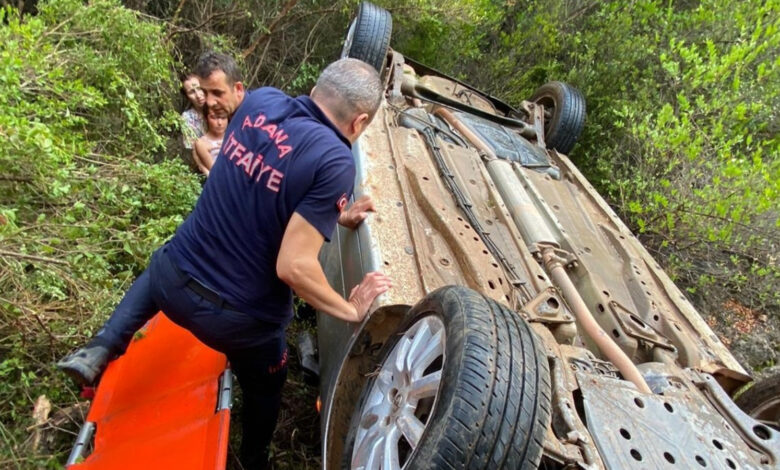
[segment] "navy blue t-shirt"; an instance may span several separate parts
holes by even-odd
[[[336,225],[340,211],[351,196],[355,177],[355,168],[348,141],[308,96],[293,98],[274,88],[266,87],[248,93],[227,127],[219,155],[193,211],[181,226],[169,244],[174,261],[180,268],[223,296],[227,302],[262,320],[286,325],[292,317],[292,290],[276,276],[276,260],[284,232],[294,211],[311,223],[328,241]]]

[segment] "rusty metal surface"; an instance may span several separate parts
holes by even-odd
[[[541,324],[535,322],[532,326],[537,335],[541,338],[550,359],[552,419],[547,432],[547,438],[544,444],[546,456],[561,465],[579,465],[590,470],[597,470],[605,468],[594,443],[577,410],[576,402],[573,393],[578,387],[571,363],[579,359],[587,362],[590,358],[587,351],[558,344],[551,331]]]
[[[691,372],[695,385],[700,388],[719,412],[728,419],[735,429],[748,444],[753,449],[761,454],[761,463],[776,468],[780,468],[780,432],[755,419],[743,411],[734,403],[716,380],[709,374]]]
[[[495,125],[481,118],[461,112],[455,112],[456,117],[474,132],[476,132],[491,145],[496,155],[500,158],[518,162],[528,167],[547,167],[551,165],[546,152],[543,148],[526,140],[513,130]]]
[[[436,92],[441,95],[448,96],[470,106],[495,115],[496,109],[491,102],[480,95],[465,87],[452,81],[442,77],[428,75],[423,77],[419,81],[420,84]]]
[[[757,453],[750,449],[724,418],[699,394],[690,389],[662,396],[641,394],[624,381],[592,374],[577,373],[577,378],[583,397],[583,404],[589,428],[607,468],[620,469],[634,468],[653,469],[736,468],[747,469],[766,469]]]
[[[448,191],[442,185],[424,143],[416,131],[395,127],[391,116],[377,116],[375,122],[381,118],[382,128],[373,127],[366,137],[366,154],[369,159],[382,160],[381,164],[373,165],[377,172],[368,172],[361,186],[364,191],[382,204],[377,206],[377,216],[369,223],[376,235],[374,239],[377,251],[381,253],[383,270],[393,278],[395,284],[404,287],[395,291],[406,301],[420,299],[425,294],[445,285],[456,284],[469,286],[499,300],[503,300],[508,293],[499,279],[502,274],[494,265],[495,259],[482,253],[483,247],[468,224],[463,223],[461,214]],[[385,139],[384,148],[391,148],[391,152],[375,150],[383,144],[380,139]],[[395,299],[390,296],[388,303],[403,303],[402,299]],[[386,167],[390,174],[383,174]]]
[[[632,315],[674,344],[681,365],[715,373],[725,373],[725,369],[730,369],[732,374],[746,379],[745,371],[717,338],[683,295],[623,223],[565,156],[556,153],[553,158],[565,176],[559,181],[555,181],[545,175],[523,169],[524,174],[553,211],[563,230],[565,247],[578,256],[579,268],[569,274],[578,279],[581,293],[594,311],[612,313],[599,317],[603,328],[613,333],[618,343],[639,362],[651,359],[646,349],[639,346],[646,342],[638,340],[640,331],[630,322],[621,321],[620,314]]]

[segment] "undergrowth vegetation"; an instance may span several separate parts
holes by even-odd
[[[200,189],[198,180],[176,159],[163,159],[170,135],[175,134],[178,118],[172,102],[178,88],[171,51],[162,41],[161,25],[139,19],[137,14],[113,1],[62,0],[39,4],[39,15],[22,17],[10,8],[0,11],[0,110],[0,269],[0,404],[1,468],[34,468],[50,461],[50,453],[64,450],[41,436],[41,429],[31,428],[33,405],[39,395],[46,395],[53,405],[52,416],[62,415],[61,426],[79,428],[67,419],[72,413],[62,408],[77,401],[63,375],[53,372],[54,361],[87,338],[100,325],[153,250],[169,237],[191,207]]]

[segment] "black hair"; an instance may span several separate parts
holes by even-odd
[[[179,74],[179,78],[180,84],[179,90],[183,97],[187,98],[186,90],[185,90],[183,85],[185,81],[191,78],[199,78],[198,75],[193,72],[188,72],[190,73],[183,73]]]
[[[238,66],[233,58],[225,54],[212,51],[204,52],[200,57],[194,69],[194,73],[201,78],[205,78],[209,76],[215,71],[220,70],[224,73],[228,81],[231,85],[237,82],[241,81],[241,76]]]

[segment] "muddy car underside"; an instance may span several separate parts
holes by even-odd
[[[503,306],[534,332],[544,367],[536,392],[548,406],[540,412],[542,457],[534,463],[544,468],[770,468],[778,465],[778,433],[743,414],[728,396],[750,378],[656,262],[565,155],[545,147],[545,104],[526,101],[517,112],[461,83],[414,64],[392,49],[385,64],[386,97],[376,118],[352,150],[359,168],[355,196],[370,194],[378,210],[356,233],[341,228],[321,256],[330,282],[346,296],[367,271],[382,270],[394,280],[394,288],[379,299],[369,319],[359,328],[320,315],[319,324],[323,409],[323,465],[327,468],[389,468],[388,463],[374,464],[373,453],[407,469],[427,467],[413,456],[431,429],[431,407],[443,406],[443,390],[449,386],[442,363],[456,359],[442,354],[429,376],[436,378],[436,399],[424,413],[402,420],[391,402],[387,411],[364,412],[373,392],[381,394],[382,375],[401,371],[381,364],[404,353],[394,342],[415,348],[414,328],[399,331],[399,325],[410,324],[410,308],[443,286],[464,286]],[[399,438],[384,437],[383,450],[359,448],[382,415],[388,423],[397,418]],[[495,362],[489,360],[485,369],[500,368],[498,358],[529,345],[499,343]],[[449,342],[453,330],[447,330],[447,340],[438,323],[424,326],[429,337]],[[395,384],[389,400],[413,400]],[[522,392],[511,384],[506,391],[510,395]],[[389,449],[400,441],[402,449]]]

